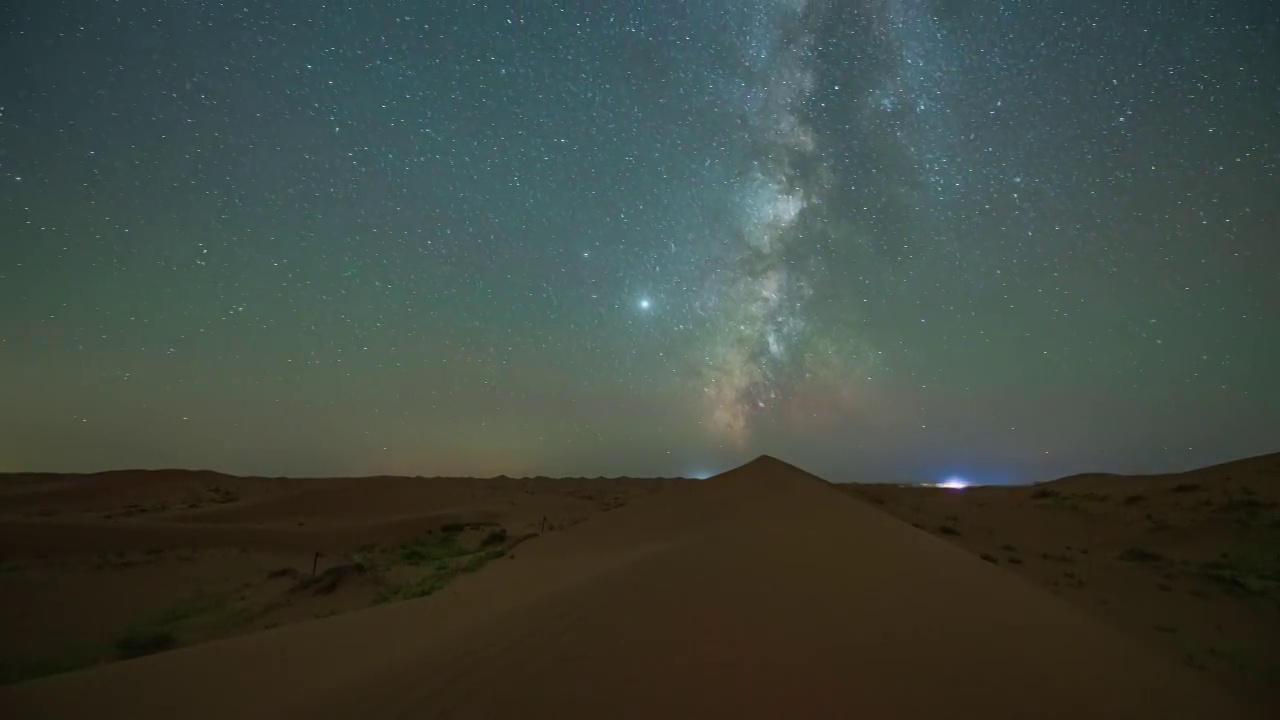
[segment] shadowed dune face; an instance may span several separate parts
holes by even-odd
[[[498,559],[424,597],[0,689],[0,710],[17,715],[76,716],[91,707],[110,716],[478,717],[513,715],[572,717],[831,717],[1248,717],[1247,711],[1204,674],[1136,640],[1073,602],[955,544],[955,537],[921,531],[884,510],[897,501],[884,494],[878,507],[777,460],[763,458],[703,483],[663,483],[657,492],[635,492],[625,505],[599,509],[566,529],[544,532]]]

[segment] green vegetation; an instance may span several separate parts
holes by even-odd
[[[263,573],[261,587],[251,583],[238,588],[194,594],[152,615],[142,617],[114,640],[81,649],[50,648],[61,657],[19,657],[0,662],[0,684],[19,682],[87,667],[103,662],[136,658],[170,650],[192,642],[237,634],[252,629],[271,628],[279,623],[271,614],[299,602],[299,594],[313,595],[328,592],[327,579],[335,586],[349,576],[368,574],[385,590],[374,599],[375,603],[429,596],[462,575],[478,571],[493,560],[507,556],[515,546],[534,535],[511,536],[505,528],[491,523],[446,524],[441,531],[425,534],[403,544],[391,546],[364,545],[346,564],[329,566],[315,576],[288,566]],[[106,552],[91,560],[93,568],[127,567],[172,556],[168,550],[156,548],[134,553]],[[318,619],[341,613],[343,607],[312,607],[308,613]],[[15,560],[5,558],[0,570],[8,572],[24,567]]]
[[[422,565],[430,563],[436,563],[468,554],[467,550],[458,543],[458,531],[449,531],[439,535],[429,535],[398,547],[394,549],[399,561],[411,565]]]
[[[1073,557],[1063,554],[1043,552],[1039,556],[1046,561],[1070,564],[1076,562]]]
[[[1063,583],[1066,587],[1076,589],[1082,588],[1085,584],[1084,579],[1072,571],[1063,571],[1062,575]],[[1058,586],[1058,581],[1054,581],[1054,585]]]
[[[1142,548],[1128,548],[1119,554],[1118,558],[1123,561],[1130,562],[1152,563],[1159,562],[1164,560],[1164,556],[1158,553]]]
[[[166,630],[157,628],[134,628],[115,643],[116,659],[126,660],[169,650],[177,646],[177,642],[171,633]]]
[[[493,560],[502,557],[507,551],[502,548],[493,548],[471,553],[459,557],[457,562],[438,562],[432,567],[432,572],[413,581],[387,590],[379,594],[374,600],[375,604],[399,600],[404,600],[428,596],[444,588],[447,584],[460,575],[477,571]]]
[[[114,645],[114,658],[122,660],[139,657],[169,650],[179,645],[174,626],[209,616],[221,617],[228,616],[227,608],[229,600],[225,595],[202,592],[174,605],[147,621],[133,626]]]
[[[219,486],[213,486],[206,489],[211,497],[211,501],[216,504],[223,504],[232,503],[240,500],[240,496],[233,490]]]
[[[227,598],[221,595],[209,593],[203,593],[191,597],[171,607],[156,617],[147,625],[160,629],[168,629],[177,624],[218,611],[226,605]]]
[[[82,669],[97,664],[101,658],[85,649],[77,649],[57,658],[42,658],[34,660],[8,661],[0,661],[0,686]]]
[[[1242,596],[1264,596],[1272,594],[1280,594],[1280,568],[1268,569],[1252,562],[1233,562],[1227,559],[1204,562],[1199,569],[1199,574],[1231,595]]]
[[[478,549],[471,549],[461,544],[459,536],[466,529],[490,527],[488,523],[449,523],[441,526],[441,533],[426,536],[400,546],[371,551],[365,560],[374,571],[385,570],[397,564],[405,564],[415,567],[430,565],[430,571],[409,582],[398,584],[385,590],[374,599],[375,604],[428,596],[440,590],[459,575],[477,571],[489,562],[504,555],[512,547],[528,537],[523,537],[512,542],[505,528],[499,527],[493,529],[480,540]]]
[[[474,572],[478,570],[491,561],[500,558],[505,554],[505,549],[491,549],[473,554],[464,559],[456,568],[459,574]]]

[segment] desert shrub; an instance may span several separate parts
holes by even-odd
[[[0,686],[6,685],[82,669],[96,664],[97,660],[93,654],[84,650],[78,650],[72,656],[52,658],[44,658],[32,661],[8,661],[0,660]]]
[[[1023,564],[1023,560],[1018,556],[1014,555],[1010,555],[1005,559],[1009,564],[1019,565]]]
[[[506,529],[499,527],[486,535],[480,543],[480,547],[487,547],[504,543],[508,540],[508,535]]]
[[[376,605],[389,602],[419,598],[429,596],[443,587],[446,580],[436,577],[424,577],[413,583],[397,588],[385,590],[377,595],[372,602]]]
[[[1202,490],[1202,485],[1191,483],[1183,483],[1174,486],[1171,490],[1171,492],[1178,493],[1183,493],[1194,492]]]
[[[119,639],[115,644],[116,658],[123,660],[145,656],[169,650],[176,647],[177,643],[175,639],[168,631],[159,629],[136,629],[131,631],[124,637]]]
[[[368,569],[362,564],[356,563],[333,566],[318,575],[310,575],[302,578],[288,591],[292,593],[307,592],[313,595],[329,595],[348,578],[365,575]]]
[[[1006,543],[1006,544],[1001,545],[1000,549],[1006,552],[1017,553],[1018,549],[1016,545]]]
[[[1157,562],[1163,560],[1164,556],[1158,553],[1142,548],[1128,548],[1119,554],[1118,559],[1129,562]]]
[[[1239,596],[1256,596],[1265,595],[1268,590],[1279,583],[1273,581],[1269,581],[1265,578],[1257,577],[1239,571],[1233,570],[1221,563],[1204,563],[1200,574],[1231,594]]]
[[[419,546],[412,545],[401,548],[400,559],[404,562],[410,564],[418,564],[424,562],[428,556],[426,552]]]
[[[209,494],[212,495],[212,502],[222,504],[237,502],[241,497],[233,490],[219,486],[213,486],[208,489]]]
[[[393,550],[400,561],[410,565],[418,565],[441,560],[445,560],[467,554],[465,550],[459,545],[457,535],[453,533],[447,533],[440,536],[427,536],[413,542],[402,545]]]
[[[1135,494],[1126,497],[1123,502],[1126,505],[1135,505],[1143,502],[1146,500],[1146,496],[1141,494]]]
[[[938,527],[938,532],[944,535],[957,536],[962,535],[958,528],[948,525],[943,525]]]
[[[1048,488],[1041,488],[1032,492],[1029,496],[1033,499],[1046,499],[1058,497],[1061,494],[1056,490]]]
[[[994,556],[989,553],[984,552],[980,554],[980,558],[984,560],[993,564],[998,564],[999,560]]]
[[[1231,498],[1215,508],[1215,512],[1222,513],[1242,513],[1251,517],[1256,516],[1260,511],[1270,509],[1276,507],[1276,502],[1264,502],[1251,497],[1245,498]]]
[[[499,548],[485,551],[468,556],[458,567],[459,572],[464,573],[477,571],[489,562],[503,556],[506,552]]]

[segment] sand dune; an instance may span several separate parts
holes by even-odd
[[[845,485],[840,489],[877,505],[905,521],[1018,574],[1145,645],[1233,688],[1275,712],[1280,706],[1280,512],[1280,453],[1185,472],[1150,476],[1080,475],[1031,486],[970,488],[965,491],[885,485]]]
[[[500,560],[428,597],[0,688],[0,713],[7,717],[501,717],[997,717],[1248,718],[1248,710],[1193,670],[1151,651],[1044,589],[782,462],[763,458],[703,483],[680,484],[521,545],[514,560]]]

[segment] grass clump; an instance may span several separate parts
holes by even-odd
[[[115,643],[115,655],[117,659],[125,660],[158,653],[172,649],[177,646],[177,641],[169,631],[159,628],[135,628]]]
[[[493,560],[501,557],[505,554],[505,550],[498,548],[488,550],[471,555],[458,565],[457,570],[458,574],[474,572],[480,569]]]
[[[467,550],[460,545],[456,532],[446,532],[442,535],[436,536],[427,536],[416,541],[399,546],[396,552],[400,561],[410,565],[419,565],[452,559],[467,554]]]
[[[62,657],[0,661],[0,686],[21,682],[91,667],[100,661],[99,653],[85,648],[79,648]]]
[[[207,489],[213,503],[222,504],[234,503],[240,500],[240,495],[233,490],[219,486],[212,486]]]
[[[507,529],[499,527],[486,535],[482,540],[480,544],[481,548],[489,547],[502,544],[506,542],[508,538]]]
[[[1075,562],[1075,559],[1071,556],[1059,553],[1043,552],[1039,556],[1046,561],[1070,564]]]
[[[194,596],[171,607],[156,617],[151,625],[159,629],[166,629],[173,625],[218,611],[224,606],[228,598],[215,594],[203,594]]]
[[[399,600],[405,600],[426,597],[442,589],[450,582],[460,575],[477,571],[493,560],[505,556],[506,550],[501,547],[495,547],[485,550],[464,554],[454,561],[443,559],[436,561],[430,573],[406,584],[385,590],[374,598],[374,605]]]
[[[1119,559],[1123,561],[1130,562],[1150,563],[1164,560],[1164,556],[1158,553],[1142,548],[1128,548],[1119,554]]]

